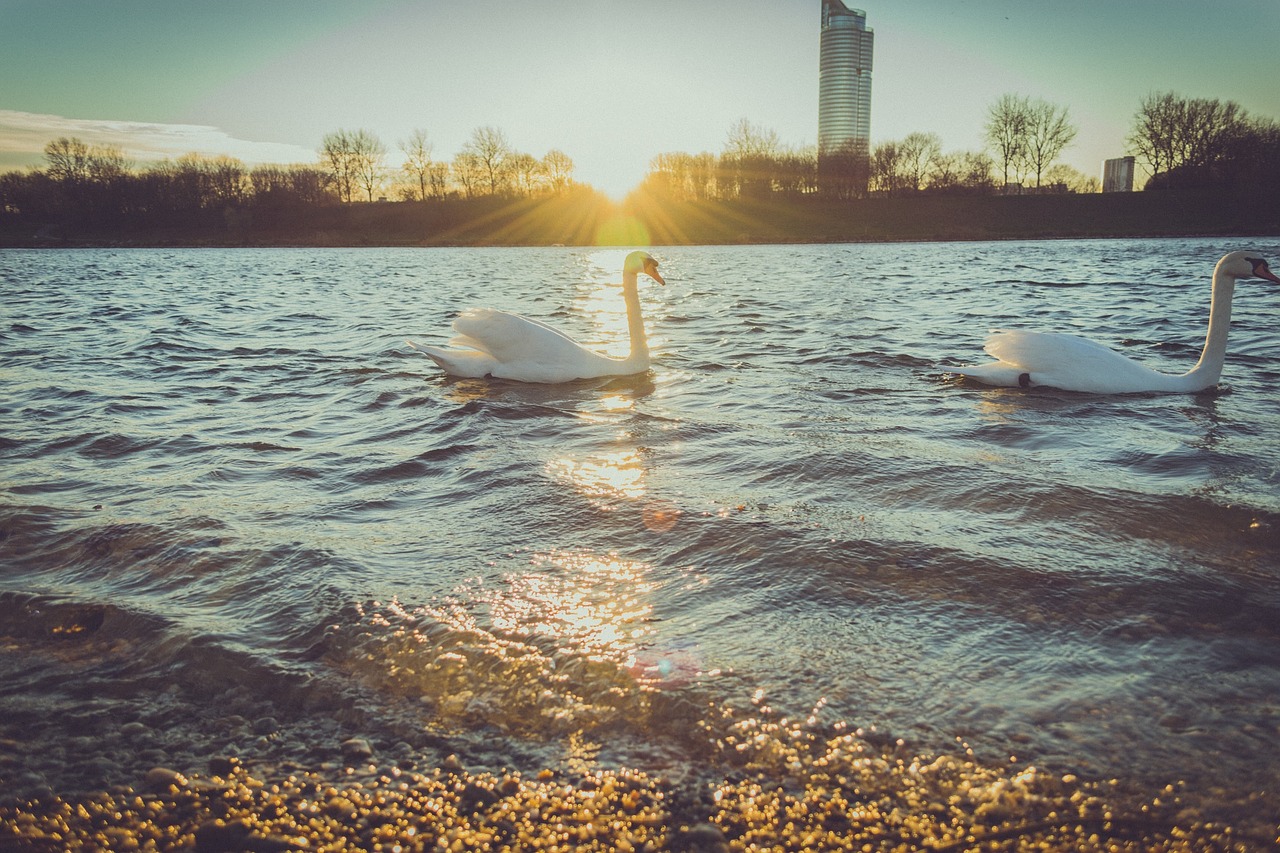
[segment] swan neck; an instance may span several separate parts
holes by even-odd
[[[1218,383],[1224,365],[1231,318],[1232,302],[1235,278],[1215,268],[1212,287],[1210,311],[1206,340],[1199,361],[1185,376],[1196,378],[1198,387],[1206,388]]]
[[[634,272],[624,272],[623,281],[623,293],[626,310],[630,343],[630,352],[627,361],[637,367],[648,367],[650,355],[643,320],[638,289],[638,274]]]

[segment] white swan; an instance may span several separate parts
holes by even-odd
[[[992,331],[983,349],[998,360],[992,363],[949,370],[989,385],[1013,387],[1048,386],[1064,390],[1094,393],[1193,392],[1209,388],[1218,382],[1224,365],[1234,286],[1237,279],[1255,277],[1280,282],[1259,254],[1247,251],[1237,251],[1225,255],[1216,265],[1213,276],[1207,337],[1199,362],[1187,373],[1180,375],[1160,373],[1093,341],[1069,334],[1019,331]]]
[[[650,367],[650,356],[638,294],[638,274],[643,272],[664,286],[665,281],[658,271],[658,262],[646,251],[633,251],[625,258],[622,284],[630,338],[630,354],[622,359],[613,358],[587,349],[562,332],[540,322],[499,310],[486,308],[466,309],[452,324],[457,335],[449,342],[453,348],[423,346],[407,341],[410,346],[428,355],[448,374],[459,377],[490,377],[534,383],[556,383],[608,376],[642,373]]]

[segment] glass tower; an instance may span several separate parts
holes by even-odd
[[[849,178],[851,169],[864,173],[869,155],[872,56],[874,34],[866,25],[866,12],[849,8],[842,0],[822,0],[819,85],[818,147],[820,170],[825,159],[832,168],[836,159],[844,164],[837,170]]]

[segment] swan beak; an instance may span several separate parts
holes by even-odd
[[[661,285],[667,285],[664,279],[658,272],[658,266],[656,261],[650,260],[645,263],[643,271]]]
[[[1254,271],[1255,276],[1280,284],[1280,280],[1269,268],[1267,264],[1264,262],[1258,267]]]

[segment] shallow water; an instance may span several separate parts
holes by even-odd
[[[443,342],[451,317],[470,304],[496,305],[546,320],[615,355],[626,349],[618,249],[79,250],[0,252],[0,565],[0,778],[11,792],[85,789],[217,752],[270,752],[298,719],[342,737],[356,731],[402,751],[456,752],[487,767],[634,766],[675,777],[696,775],[726,716],[753,714],[859,727],[924,755],[967,750],[990,764],[1038,767],[1152,789],[1177,780],[1221,804],[1275,791],[1280,742],[1280,348],[1275,332],[1280,290],[1260,281],[1241,282],[1222,386],[1198,395],[1106,397],[977,387],[946,377],[946,368],[980,360],[984,333],[995,326],[1077,331],[1171,373],[1190,368],[1204,339],[1212,263],[1237,247],[1280,259],[1280,241],[1176,240],[655,248],[669,285],[640,287],[656,363],[647,375],[558,386],[448,379],[402,341]],[[147,732],[172,735],[147,755]]]

